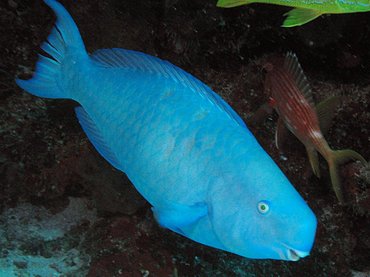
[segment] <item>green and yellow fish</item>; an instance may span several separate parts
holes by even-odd
[[[217,5],[219,7],[228,8],[255,3],[264,3],[293,7],[295,8],[283,15],[288,17],[283,22],[283,27],[290,27],[299,26],[311,21],[323,14],[339,14],[346,13],[365,12],[370,11],[370,0],[218,0]]]

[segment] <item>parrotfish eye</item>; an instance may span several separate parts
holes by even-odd
[[[258,211],[262,214],[266,214],[268,213],[270,208],[268,202],[263,200],[259,202],[257,206],[258,207]]]

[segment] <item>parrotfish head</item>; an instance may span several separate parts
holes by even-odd
[[[215,192],[211,207],[211,221],[216,235],[226,250],[245,257],[259,259],[273,259],[295,261],[308,255],[312,247],[314,241],[317,223],[315,215],[277,166],[268,156],[264,156],[248,166],[245,177],[248,181],[244,182],[238,178],[230,176],[228,181],[234,182],[223,190],[221,185]],[[222,194],[227,195],[227,200],[219,200]]]

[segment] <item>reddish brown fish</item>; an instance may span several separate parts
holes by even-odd
[[[275,59],[268,63],[266,63],[264,67],[267,72],[265,82],[265,92],[270,96],[269,106],[277,111],[279,118],[276,133],[276,144],[279,149],[282,135],[286,126],[305,146],[313,172],[318,177],[320,177],[319,165],[317,152],[319,152],[328,162],[333,189],[339,201],[343,203],[343,196],[337,166],[350,160],[359,160],[365,165],[367,164],[365,159],[359,154],[352,150],[332,150],[326,141],[320,127],[327,128],[330,120],[331,114],[328,110],[335,105],[337,98],[334,97],[315,107],[310,86],[307,79],[304,74],[295,54],[288,52],[284,59]]]

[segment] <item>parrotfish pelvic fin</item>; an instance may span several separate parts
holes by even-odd
[[[295,8],[284,14],[284,16],[288,16],[287,17],[284,21],[282,27],[293,27],[302,25],[311,21],[323,14],[323,13],[317,10],[308,9],[300,8]]]
[[[344,200],[341,184],[340,176],[338,170],[338,166],[347,162],[351,160],[356,160],[360,161],[363,165],[363,166],[367,166],[368,164],[366,160],[358,153],[354,151],[349,149],[344,149],[346,150],[341,150],[331,151],[327,160],[329,165],[330,175],[332,186],[333,189],[339,201],[339,202],[343,204]]]

